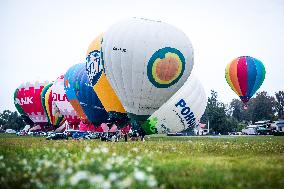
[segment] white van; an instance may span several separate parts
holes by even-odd
[[[15,134],[17,132],[15,130],[11,129],[6,129],[5,133],[11,134]]]
[[[250,125],[248,126],[244,129],[242,129],[242,134],[249,135],[256,135],[257,133],[257,129],[258,125]]]

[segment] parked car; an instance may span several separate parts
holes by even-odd
[[[91,137],[90,138],[90,133],[88,132],[82,131],[77,132],[73,133],[72,138],[75,139],[79,140],[80,139],[90,139]]]
[[[62,140],[64,139],[68,140],[68,136],[66,134],[62,133],[53,133],[49,135],[45,138],[48,140]]]
[[[250,125],[248,126],[244,129],[242,129],[242,134],[249,135],[256,135],[257,134],[257,130],[256,130],[258,126],[256,125]]]
[[[28,135],[28,132],[26,130],[22,130],[18,132],[15,134],[18,136],[24,136]]]
[[[6,129],[5,133],[11,134],[15,134],[17,132],[15,130],[11,129]]]
[[[66,130],[62,133],[65,133],[68,137],[72,137],[74,133],[79,132],[81,131],[77,130],[69,129],[70,130]]]

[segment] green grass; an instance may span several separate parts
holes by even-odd
[[[226,189],[237,188],[265,188],[269,189],[278,188],[284,188],[284,137],[264,136],[247,137],[243,136],[227,137],[167,137],[160,135],[152,136],[145,142],[119,142],[115,143],[92,140],[75,141],[71,140],[65,141],[48,141],[40,137],[17,137],[13,135],[7,135],[1,134],[0,139],[0,185],[4,188],[203,188],[213,189],[222,188]]]

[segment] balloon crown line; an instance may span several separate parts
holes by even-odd
[[[46,81],[36,81],[34,82],[28,82],[22,83],[19,87],[19,89],[24,88],[26,90],[27,90],[31,87],[34,87],[34,89],[40,89],[41,86],[44,86],[51,83],[52,82]]]

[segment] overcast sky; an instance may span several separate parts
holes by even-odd
[[[85,56],[89,43],[100,33],[104,31],[112,24],[121,19],[131,17],[142,17],[169,23],[183,30],[188,36],[194,46],[195,60],[193,71],[201,80],[209,97],[211,88],[219,93],[219,99],[227,103],[237,97],[227,84],[224,75],[225,65],[238,56],[247,55],[252,56],[262,61],[265,65],[267,73],[265,81],[259,91],[266,90],[272,95],[277,91],[284,90],[284,82],[283,78],[284,72],[284,0],[198,0],[194,1],[186,0],[149,0],[137,1],[131,0],[127,1],[119,0],[114,1],[104,0],[77,0],[50,0],[46,1],[34,0],[0,0],[0,73],[1,95],[0,112],[5,109],[16,110],[13,103],[13,92],[23,82],[33,80],[54,80],[60,75],[65,73],[71,65],[85,61]]]

